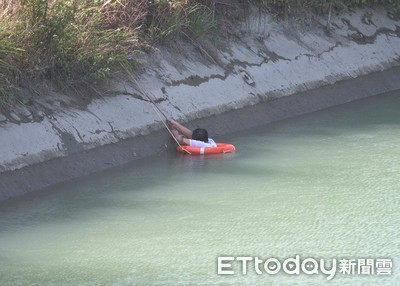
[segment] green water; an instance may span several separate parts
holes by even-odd
[[[391,93],[273,124],[223,139],[237,145],[236,154],[208,157],[192,157],[173,153],[165,154],[109,172],[98,174],[18,199],[0,204],[0,285],[326,285],[400,285],[400,279],[400,115],[400,94]],[[281,272],[275,275],[265,273],[258,275],[250,266],[247,275],[241,274],[240,264],[233,264],[234,275],[217,275],[217,256],[256,256],[263,259],[274,257],[281,260],[297,255],[330,261],[334,259],[392,259],[392,275],[350,275],[337,272],[330,282],[323,273],[291,275]]]

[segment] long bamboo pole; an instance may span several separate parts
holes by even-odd
[[[137,89],[141,94],[141,95],[145,97],[146,101],[148,101],[151,105],[158,116],[167,130],[175,141],[182,149],[183,150],[189,154],[191,154],[189,151],[184,148],[182,148],[182,146],[175,137],[171,130],[166,123],[165,120],[168,119],[164,113],[163,113],[152,99],[147,93],[139,84],[132,74],[127,68],[126,70],[127,74],[129,75],[130,79]]]

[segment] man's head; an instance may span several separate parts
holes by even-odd
[[[194,140],[202,141],[206,143],[208,142],[208,134],[207,130],[200,128],[196,128],[198,129],[193,130],[192,137],[193,141]]]

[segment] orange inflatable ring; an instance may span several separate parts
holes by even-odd
[[[222,153],[231,153],[235,151],[235,147],[233,145],[225,143],[216,143],[218,147],[202,147],[204,148],[189,146],[185,145],[177,147],[178,152],[185,153],[183,154],[198,155],[219,154]]]

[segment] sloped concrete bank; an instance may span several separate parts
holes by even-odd
[[[18,106],[12,112],[0,115],[0,201],[64,181],[123,164],[168,150],[172,152],[172,142],[150,105],[139,91],[143,90],[154,99],[165,114],[193,126],[206,126],[217,139],[221,136],[278,120],[318,110],[362,98],[400,89],[400,33],[399,20],[383,10],[362,9],[333,19],[331,25],[334,29],[326,33],[324,19],[315,19],[313,27],[297,30],[270,20],[268,15],[254,14],[233,33],[222,41],[218,39],[198,42],[184,41],[164,47],[150,54],[137,54],[143,63],[141,71],[135,76],[139,86],[128,77],[107,85],[107,97],[94,99],[84,105],[71,97],[50,90],[48,95],[35,93],[30,95],[30,103]]]

